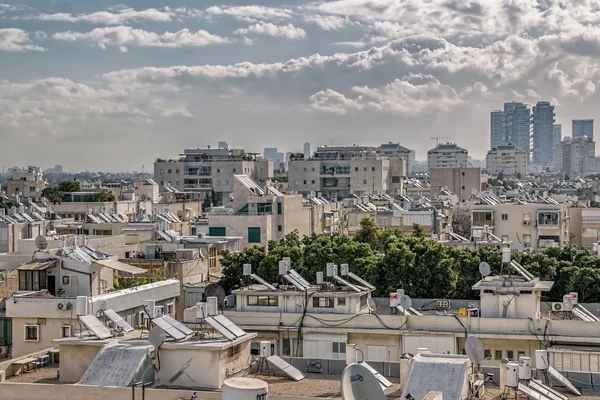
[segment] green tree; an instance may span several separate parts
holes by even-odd
[[[53,204],[61,204],[63,200],[62,195],[62,194],[57,188],[47,187],[42,190],[41,195],[43,197]]]
[[[80,181],[73,180],[71,181],[63,181],[59,182],[56,188],[59,192],[68,193],[73,192],[77,192],[81,191],[81,186],[79,182]]]
[[[255,272],[265,258],[265,250],[264,246],[256,246],[244,248],[241,252],[232,252],[228,250],[221,252],[222,277],[219,282],[228,294],[233,290],[242,286],[243,280],[243,264],[251,264]]]
[[[597,302],[600,298],[600,269],[594,268],[578,268],[576,271],[572,271],[573,274],[570,283],[568,287],[570,292],[578,292],[579,296],[579,301],[584,302]]]
[[[363,218],[360,222],[360,227],[356,232],[354,236],[354,240],[363,243],[368,243],[371,247],[375,249],[380,231],[380,230],[373,218]]]
[[[419,224],[415,223],[413,223],[413,231],[411,236],[415,237],[416,238],[426,238],[427,236],[426,232],[423,229]]]

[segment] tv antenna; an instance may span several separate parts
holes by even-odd
[[[479,265],[479,271],[482,276],[482,279],[490,275],[491,273],[491,269],[489,263],[482,261]]]
[[[369,297],[367,300],[367,306],[370,312],[375,313],[377,308],[375,301],[374,302],[373,298]]]
[[[449,139],[452,137],[447,137],[437,136],[435,137],[431,137],[431,139],[436,141],[436,147],[439,146],[439,140],[442,139]]]
[[[386,396],[379,382],[373,374],[364,366],[360,364],[353,363],[349,365],[344,369],[341,380],[341,392],[343,400],[362,400],[366,399],[371,400],[385,400]]]

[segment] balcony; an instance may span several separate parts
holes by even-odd
[[[472,214],[472,226],[476,226],[480,227],[485,226],[493,227],[494,223],[493,215],[493,211],[473,211]]]

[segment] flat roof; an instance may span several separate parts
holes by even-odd
[[[305,291],[295,290],[287,290],[279,289],[274,291],[268,289],[265,285],[259,284],[254,284],[232,290],[232,293],[247,294],[274,295],[284,295],[301,294]],[[326,298],[329,295],[334,296],[338,296],[342,294],[347,295],[359,296],[370,293],[367,291],[362,291],[358,292],[349,290],[345,291],[335,290],[337,291],[325,290],[319,290],[315,284],[308,289],[308,293],[319,294]],[[291,284],[286,284],[285,287],[291,287]],[[358,282],[356,285],[361,286]]]
[[[58,260],[56,259],[51,259],[49,260],[35,260],[31,262],[25,264],[17,268],[17,270],[21,271],[28,270],[44,270],[48,268],[56,266]]]
[[[526,280],[519,275],[505,275],[501,276],[488,276],[478,282],[472,286],[472,290],[492,290],[497,291],[510,288],[517,289],[523,291],[550,291],[554,283],[553,281],[541,281],[537,278],[530,281]]]

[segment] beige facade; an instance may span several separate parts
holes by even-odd
[[[25,168],[13,170],[11,178],[7,182],[7,191],[6,193],[8,197],[20,197],[31,198],[36,202],[41,200],[41,193],[46,185],[41,168],[33,166],[30,166]]]
[[[595,208],[572,207],[568,209],[569,213],[569,231],[571,238],[571,243],[582,248],[592,249],[595,243],[600,243],[600,209]]]
[[[444,144],[438,144],[435,148],[428,151],[428,169],[430,170],[434,168],[464,168],[468,167],[468,151],[452,143],[446,143]]]
[[[495,177],[501,174],[505,177],[525,177],[527,173],[527,154],[525,150],[518,148],[512,144],[508,144],[506,145],[499,145],[488,152],[486,158],[486,170],[488,174]]]
[[[429,170],[431,193],[434,195],[440,195],[445,188],[458,196],[459,201],[464,201],[469,200],[474,193],[478,193],[481,189],[481,172],[480,168],[433,168]]]
[[[592,138],[588,138],[587,136],[582,136],[571,139],[570,137],[565,137],[558,145],[556,151],[556,159],[555,168],[557,172],[572,173],[583,173],[585,165],[584,161],[587,157],[591,158],[595,156],[595,143]]]

